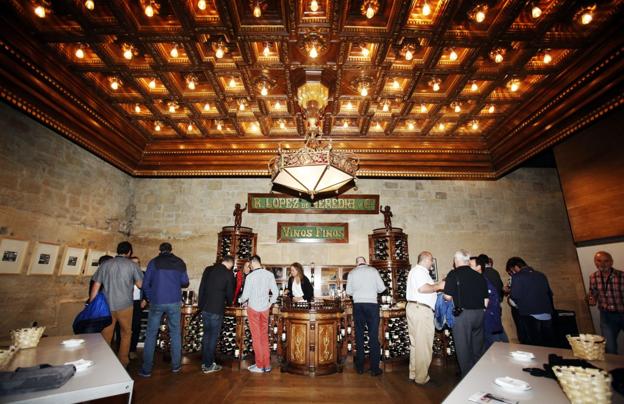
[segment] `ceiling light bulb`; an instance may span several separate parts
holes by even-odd
[[[458,58],[458,54],[453,50],[455,49],[451,49],[451,50],[449,54],[449,60],[452,61],[456,61]]]
[[[237,84],[235,79],[233,78],[231,78],[229,82],[229,87],[232,88],[236,87]]]
[[[192,132],[194,128],[193,127],[192,123],[189,123],[187,127],[187,132]]]
[[[382,108],[383,112],[388,112],[389,110],[389,106],[388,102],[384,102]]]
[[[317,12],[319,8],[319,5],[317,0],[312,0],[310,4],[310,10],[313,12]]]
[[[461,111],[461,106],[458,104],[457,103],[454,107],[454,112],[456,113],[460,113]]]
[[[347,120],[346,120],[344,121],[343,122],[343,128],[348,128],[349,126],[349,124]]]
[[[34,8],[34,13],[40,18],[45,18],[46,16],[46,10],[44,6],[39,5]]]
[[[201,10],[203,11],[204,10],[207,8],[207,4],[205,0],[199,0],[197,3],[197,7]]]
[[[593,16],[591,11],[589,10],[587,10],[583,12],[581,16],[581,24],[586,25],[588,25],[593,20]]]
[[[472,82],[471,86],[470,88],[472,92],[474,92],[478,91],[478,86],[476,82]]]
[[[134,110],[136,113],[140,113],[141,111],[140,103],[139,105],[138,102],[135,106]]]
[[[542,14],[542,10],[536,5],[534,6],[533,6],[531,10],[531,14],[532,18],[536,19],[540,17]]]
[[[394,79],[392,85],[392,86],[394,89],[398,89],[400,88],[400,84],[398,80],[396,79]]]
[[[268,90],[266,86],[267,85],[263,85],[260,92],[262,96],[267,96],[268,94]]]
[[[256,3],[255,7],[254,5],[253,13],[254,17],[259,18],[262,16],[262,11],[260,6],[259,3]]]
[[[115,78],[111,80],[110,87],[114,90],[118,90],[120,85],[118,80]]]
[[[409,121],[411,122],[408,122],[408,127],[410,130],[414,130],[415,126],[413,122]]]
[[[157,84],[155,79],[153,77],[153,80],[152,78],[148,84],[148,87],[151,89],[155,89]]]
[[[280,129],[285,129],[286,126],[284,121],[282,120],[280,120],[279,125]]]
[[[368,88],[366,86],[362,86],[360,90],[360,94],[362,97],[366,97],[368,94]]]
[[[520,85],[518,81],[512,81],[511,86],[510,84],[510,89],[512,92],[516,92],[519,89]]]
[[[368,19],[372,19],[375,15],[375,11],[371,4],[370,3],[366,11],[366,16]]]
[[[244,111],[246,107],[244,102],[240,102],[239,105],[239,109],[240,111]]]
[[[442,131],[445,129],[445,124],[441,122],[441,123],[438,124],[438,128],[441,132]]]
[[[377,122],[375,127],[376,127],[377,130],[382,130],[382,127],[380,123],[381,122]]]
[[[158,132],[161,131],[161,124],[159,122],[155,122],[154,125],[154,130]]]
[[[219,59],[223,58],[225,52],[222,45],[220,44],[219,44],[215,52],[215,57]]]
[[[488,109],[488,113],[494,113],[495,111],[495,107],[492,103],[492,105],[490,105]]]
[[[548,64],[552,62],[552,57],[549,52],[545,52],[543,56],[543,63]]]
[[[194,80],[189,80],[187,84],[188,89],[190,90],[194,90],[196,89],[196,85]]]
[[[481,23],[485,20],[486,15],[484,11],[483,10],[479,10],[475,15],[475,18],[476,22]]]
[[[438,82],[434,82],[432,88],[434,92],[436,92],[440,90],[440,84]]]
[[[263,50],[263,54],[266,58],[267,57],[270,55],[270,47],[268,43],[267,43],[264,48]]]
[[[154,9],[150,2],[146,7],[145,6],[144,12],[147,17],[153,17],[154,13]]]
[[[75,56],[79,59],[83,59],[85,57],[85,53],[82,46],[80,46],[75,52]]]
[[[502,62],[504,58],[501,52],[499,51],[498,50],[495,54],[494,61],[498,64],[502,63]]]
[[[170,103],[168,109],[170,113],[175,113],[176,111],[176,107],[174,103]]]
[[[257,125],[254,123],[252,123],[250,129],[253,131],[257,131],[258,129]]]
[[[278,101],[276,101],[274,105],[274,109],[279,110],[281,109],[281,103]]]
[[[94,10],[95,4],[93,0],[86,0],[84,3],[86,9],[90,10]]]
[[[130,60],[132,59],[133,55],[132,47],[130,46],[125,46],[123,51],[123,55],[125,59]]]
[[[429,2],[425,1],[422,8],[422,14],[425,16],[429,16],[431,13],[431,8],[428,3]]]
[[[370,52],[367,46],[366,45],[362,45],[364,46],[361,46],[361,51],[363,56],[368,57],[370,53]]]
[[[411,50],[407,49],[405,53],[405,60],[410,61],[413,59],[413,54]]]
[[[427,108],[426,104],[421,104],[420,108],[420,112],[422,113],[426,113],[428,112],[428,108]]]
[[[471,127],[473,130],[477,130],[479,126],[478,121],[474,120],[471,125]]]
[[[173,58],[177,58],[179,55],[178,46],[176,45],[174,45],[170,52],[170,56]]]
[[[316,45],[313,44],[309,51],[309,57],[314,58],[316,58],[318,56],[318,52],[316,48]]]
[[[219,121],[218,120],[216,127],[217,130],[221,131],[222,129],[222,123]]]

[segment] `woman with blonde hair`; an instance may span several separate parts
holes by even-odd
[[[304,274],[303,268],[301,264],[297,262],[290,265],[290,276],[288,283],[287,295],[293,299],[293,301],[300,301],[304,300],[309,302],[313,299],[314,295],[313,287],[308,278]]]

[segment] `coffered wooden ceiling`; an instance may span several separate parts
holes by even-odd
[[[323,124],[324,136],[332,140],[335,148],[353,151],[360,157],[360,177],[497,178],[535,154],[622,105],[624,68],[622,22],[624,1],[413,0],[321,1],[270,0],[258,1],[93,0],[92,11],[84,0],[4,1],[0,7],[0,94],[2,99],[127,172],[137,176],[219,175],[268,176],[267,163],[280,147],[300,148],[303,138],[303,118],[297,102],[297,88],[306,81],[306,72],[319,71],[330,97]],[[591,12],[591,22],[582,21],[584,11]],[[44,18],[35,14],[36,6],[43,6]],[[153,16],[146,16],[145,7],[152,6]],[[365,16],[370,4],[374,16]],[[311,45],[319,55],[311,58]]]

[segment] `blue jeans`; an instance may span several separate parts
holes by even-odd
[[[148,321],[145,341],[144,346],[142,371],[145,373],[151,373],[153,366],[154,353],[156,345],[156,341],[163,313],[167,315],[167,320],[171,344],[172,369],[179,369],[181,365],[182,344],[181,343],[181,302],[177,303],[165,304],[150,304]]]
[[[206,367],[210,367],[215,361],[215,354],[218,337],[220,336],[221,328],[223,320],[223,315],[202,311],[203,328],[202,351],[202,364]]]
[[[484,352],[495,342],[504,342],[508,344],[509,340],[504,330],[501,332],[496,334],[485,332],[484,335]]]
[[[617,340],[619,332],[624,330],[624,313],[601,311],[600,312],[600,326],[602,335],[606,338],[606,353],[618,354]]]
[[[378,337],[379,323],[380,319],[379,314],[379,305],[375,303],[354,303],[353,310],[355,326],[356,346],[356,352],[355,365],[358,370],[363,370],[364,364],[364,330],[365,324],[368,328],[369,341],[370,351],[370,369],[374,371],[379,370],[380,354],[380,345]]]

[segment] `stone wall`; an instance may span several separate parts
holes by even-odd
[[[0,236],[29,240],[31,252],[37,241],[104,250],[114,250],[116,243],[126,237],[119,230],[128,231],[128,219],[132,217],[132,178],[20,113],[0,103],[0,207]],[[26,256],[22,275],[0,275],[0,340],[6,339],[10,329],[29,325],[33,320],[48,327],[46,333],[51,335],[71,333],[71,322],[87,296],[88,278],[80,276],[47,276],[26,274],[31,257]]]

